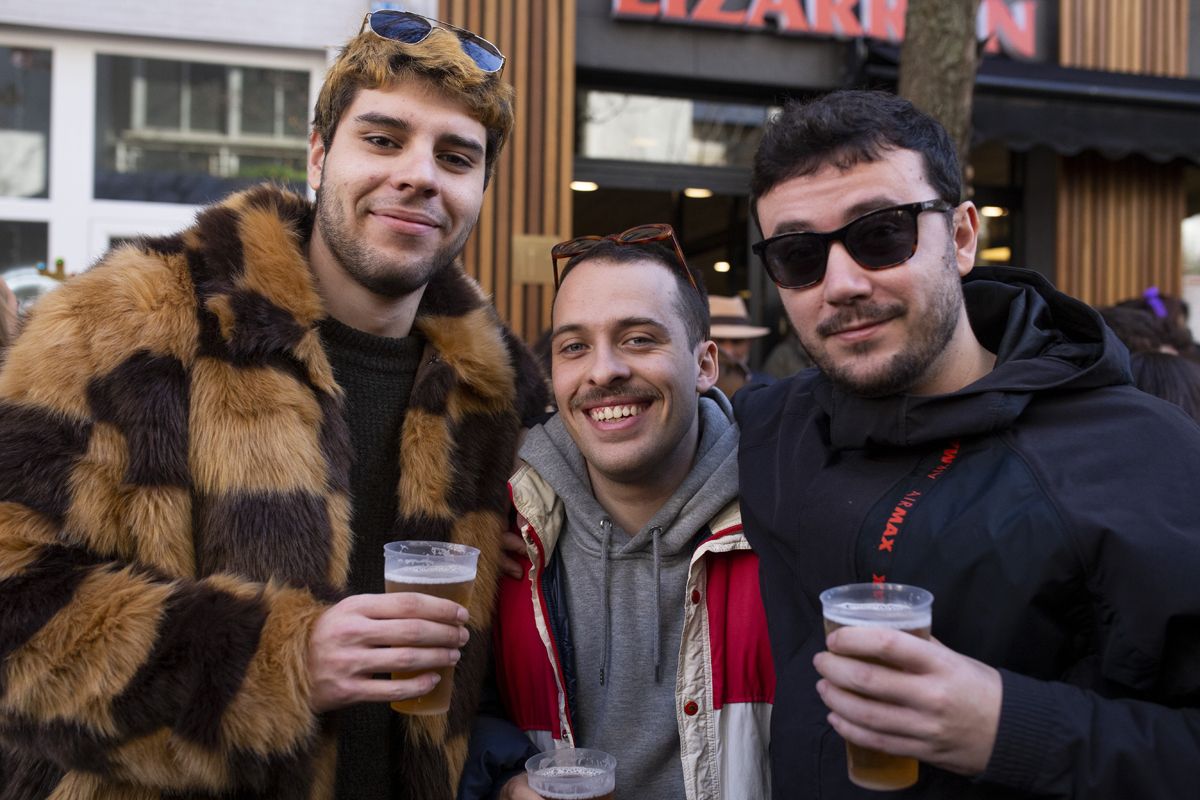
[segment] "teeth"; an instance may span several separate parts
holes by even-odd
[[[610,406],[592,409],[590,413],[591,417],[596,421],[605,421],[638,415],[641,411],[641,406],[633,405],[620,405],[618,406]]]

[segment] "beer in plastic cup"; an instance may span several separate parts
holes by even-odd
[[[933,596],[926,590],[901,584],[887,583],[863,583],[835,587],[821,593],[826,636],[841,627],[883,627],[903,631],[925,639],[930,639]],[[915,758],[895,756],[846,742],[849,780],[860,787],[875,790],[896,790],[912,786],[918,780],[918,762]]]
[[[416,541],[391,542],[385,545],[385,591],[390,592],[416,592],[450,600],[465,607],[469,605],[475,577],[479,550],[465,545],[441,542]],[[431,692],[425,695],[391,703],[392,709],[401,713],[420,715],[445,713],[449,708],[453,684],[454,665],[435,669],[441,679]],[[413,672],[393,672],[394,679],[410,679],[429,670]]]
[[[613,800],[615,788],[615,775],[616,759],[612,755],[598,750],[581,748],[564,748],[541,753],[527,760],[526,767],[530,788],[546,800]]]

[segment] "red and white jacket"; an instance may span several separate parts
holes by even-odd
[[[769,734],[775,679],[758,579],[758,560],[743,535],[739,504],[734,500],[707,524],[711,533],[700,542],[692,556],[682,606],[684,622],[676,680],[676,715],[687,800],[759,800],[770,797]],[[565,508],[551,487],[529,465],[522,465],[509,482],[510,496],[518,513],[518,526],[528,551],[523,579],[500,578],[494,637],[497,679],[509,716],[541,749],[576,746],[569,694],[575,666],[563,653],[554,631],[568,628],[565,603],[555,604],[553,552],[565,525]]]

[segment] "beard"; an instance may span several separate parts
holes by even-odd
[[[834,385],[847,393],[863,397],[880,397],[904,393],[927,378],[935,370],[953,337],[962,312],[962,291],[952,248],[942,263],[946,271],[934,286],[928,307],[907,331],[907,338],[900,349],[882,364],[869,370],[855,369],[856,359],[869,357],[876,344],[869,341],[852,345],[848,355],[836,360],[821,343],[821,339],[851,323],[880,321],[908,316],[911,311],[902,303],[883,304],[866,302],[843,308],[833,317],[820,324],[812,347],[803,342],[814,362],[829,378]]]
[[[462,251],[474,224],[465,227],[455,239],[440,248],[427,258],[402,261],[400,257],[383,252],[368,245],[353,228],[347,214],[338,203],[335,195],[329,195],[319,189],[316,193],[316,219],[327,247],[349,278],[377,296],[394,299],[408,295],[426,286],[437,273],[452,263]]]

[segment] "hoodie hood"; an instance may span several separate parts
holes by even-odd
[[[859,448],[869,445],[909,446],[1002,430],[1012,425],[1038,393],[1065,392],[1132,383],[1127,352],[1092,307],[1053,288],[1041,275],[1026,269],[977,267],[962,281],[967,311],[974,333],[982,345],[997,356],[995,368],[983,378],[952,394],[932,396],[893,395],[880,398],[865,398],[849,394],[834,386],[823,374],[816,376],[813,391],[816,401],[830,417],[830,438],[838,449]]]

